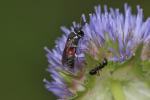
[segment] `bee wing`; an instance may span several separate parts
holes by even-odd
[[[73,43],[74,39],[73,40],[74,36],[76,36],[74,32],[71,32],[68,37],[66,42],[65,46],[62,57],[62,63],[65,63],[66,62],[67,54],[68,53],[66,53],[68,48],[70,48]]]
[[[72,40],[76,35],[76,33],[75,32],[71,32],[68,36],[67,42],[68,40]]]

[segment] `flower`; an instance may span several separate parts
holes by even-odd
[[[143,10],[137,5],[137,15],[132,14],[131,9],[127,4],[124,5],[125,13],[123,14],[117,9],[110,8],[109,12],[106,5],[104,7],[104,12],[101,12],[101,5],[95,7],[95,13],[89,14],[89,21],[87,21],[84,14],[82,16],[82,20],[87,23],[83,24],[73,22],[73,26],[69,29],[65,27],[60,27],[64,33],[61,38],[57,39],[55,48],[51,50],[45,47],[49,64],[49,66],[47,70],[50,74],[53,80],[50,82],[44,79],[45,85],[48,90],[52,92],[56,95],[58,99],[65,100],[71,99],[80,100],[97,100],[150,100],[150,77],[149,79],[150,71],[150,18],[143,22]],[[62,57],[65,46],[68,36],[76,28],[82,28],[84,33],[84,37],[80,39],[76,51],[77,57],[75,57],[75,65],[73,69],[68,68],[62,64]],[[99,68],[96,75],[90,75],[89,72],[93,69],[97,69],[95,68]],[[102,65],[105,58],[107,61],[107,66]],[[101,69],[97,66],[102,66],[105,67]]]

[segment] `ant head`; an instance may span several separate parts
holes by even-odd
[[[107,59],[105,57],[102,63],[104,66],[107,65]]]

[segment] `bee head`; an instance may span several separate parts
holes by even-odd
[[[78,27],[74,28],[74,32],[76,33],[79,38],[80,36],[80,38],[84,36],[84,33],[81,28],[76,28]]]
[[[77,34],[79,37],[83,37],[84,36],[84,32],[81,30],[77,32]]]

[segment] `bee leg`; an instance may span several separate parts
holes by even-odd
[[[75,58],[79,57],[78,56],[75,52]]]
[[[76,61],[79,62],[80,62],[80,58],[79,60],[80,57],[76,54],[75,55]]]
[[[78,62],[82,62],[84,57],[84,55],[82,54],[78,54],[80,55],[75,54],[76,61]]]
[[[87,49],[78,49],[80,50],[79,54],[80,53],[87,51]]]

